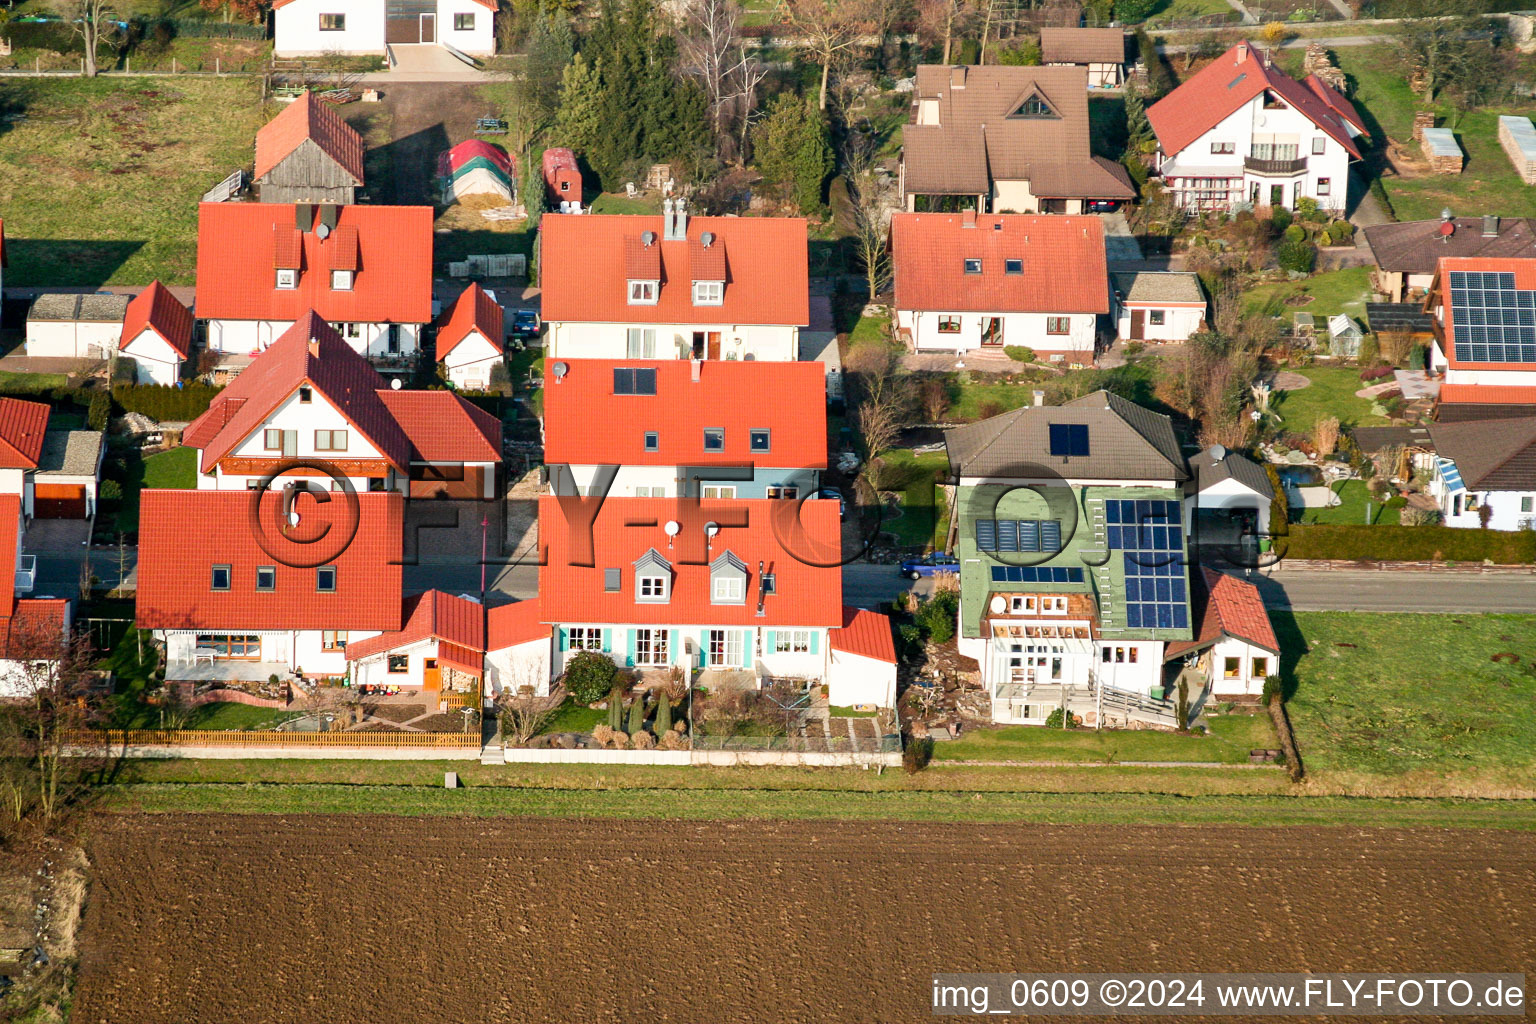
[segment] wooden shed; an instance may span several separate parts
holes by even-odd
[[[364,145],[359,134],[328,104],[307,91],[257,133],[254,180],[262,203],[313,203],[339,205],[355,203],[356,191],[363,186]]]

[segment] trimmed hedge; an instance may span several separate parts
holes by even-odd
[[[204,413],[221,388],[195,382],[176,387],[161,385],[115,385],[111,392],[117,405],[126,412],[138,412],[159,422],[172,421],[191,421]]]
[[[1480,563],[1486,560],[1498,564],[1536,564],[1536,531],[1502,531],[1434,526],[1303,525],[1291,524],[1285,546],[1285,558],[1387,561],[1445,561]]]

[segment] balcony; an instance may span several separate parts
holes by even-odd
[[[35,554],[21,554],[18,559],[18,565],[14,574],[14,590],[18,593],[30,593],[34,589],[36,578],[36,570],[37,560]]]
[[[1304,172],[1308,163],[1305,157],[1283,159],[1261,158],[1247,155],[1244,159],[1244,170],[1252,174],[1275,176],[1290,176]]]

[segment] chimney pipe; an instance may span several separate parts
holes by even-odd
[[[701,374],[702,360],[698,359],[690,359],[691,381],[695,383],[699,382]]]
[[[1240,42],[1236,47],[1236,59],[1237,63],[1242,63],[1248,58],[1249,50],[1247,42]]]
[[[1032,392],[1033,405],[1037,407],[1042,407],[1045,403],[1045,391],[1037,389]]]
[[[667,240],[672,239],[674,233],[673,222],[673,200],[669,197],[664,199],[663,204],[663,226],[662,239]]]

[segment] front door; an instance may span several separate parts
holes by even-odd
[[[422,43],[431,43],[435,42],[435,14],[420,14],[420,39]]]
[[[434,658],[428,658],[424,660],[423,679],[423,687],[427,690],[441,690],[441,671],[438,664],[438,660]]]
[[[707,336],[708,356],[709,360],[719,360],[721,357],[721,336],[720,332],[709,332]]]
[[[1131,314],[1130,329],[1130,340],[1143,340],[1145,335],[1145,328],[1146,312],[1143,310],[1133,310]]]
[[[1270,185],[1270,207],[1282,207],[1285,205],[1284,198],[1285,186],[1281,184]]]
[[[982,321],[982,330],[981,345],[986,346],[1001,346],[1003,342],[1003,336],[1002,317],[985,317]]]

